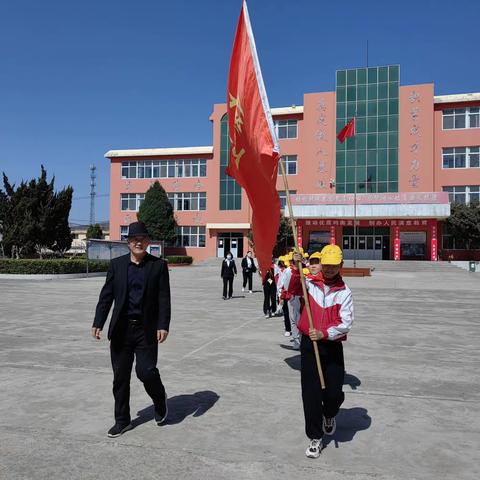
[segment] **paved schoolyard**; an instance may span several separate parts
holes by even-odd
[[[356,303],[356,323],[346,346],[346,400],[339,415],[337,432],[318,460],[306,459],[299,377],[299,357],[283,336],[282,318],[264,319],[261,311],[262,295],[257,281],[255,294],[239,294],[239,278],[235,282],[234,300],[222,301],[218,265],[171,268],[173,307],[171,337],[160,348],[159,368],[169,395],[169,424],[158,428],[152,420],[152,408],[141,384],[133,376],[131,406],[136,428],[118,439],[107,439],[106,432],[112,424],[111,374],[107,341],[96,342],[88,336],[102,278],[42,281],[0,280],[0,479],[21,479],[319,479],[477,479],[479,474],[480,407],[479,341],[480,327],[480,277],[455,268],[421,273],[378,271],[370,278],[349,280]]]

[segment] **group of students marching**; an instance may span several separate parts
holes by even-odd
[[[279,259],[263,277],[264,304],[263,309],[266,318],[283,313],[285,328],[285,336],[291,337],[292,348],[301,352],[301,383],[306,435],[310,440],[305,455],[310,458],[318,458],[323,447],[322,439],[324,435],[333,435],[336,429],[335,418],[344,400],[343,386],[345,371],[342,341],[345,341],[353,323],[353,303],[351,291],[342,279],[343,253],[338,245],[327,245],[319,252],[314,252],[309,256],[300,248],[298,253],[291,252]],[[221,273],[224,282],[223,299],[231,298],[233,279],[237,272],[234,260],[230,252],[223,261]],[[243,284],[242,292],[247,287],[252,294],[252,275],[257,269],[250,251],[242,260]],[[303,273],[313,324],[311,329],[305,302],[299,265]],[[317,346],[326,388],[321,387],[315,356],[314,342]]]

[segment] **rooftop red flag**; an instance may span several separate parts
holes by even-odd
[[[347,124],[339,133],[337,136],[338,140],[342,143],[348,138],[354,136],[355,134],[355,117],[353,117]]]
[[[226,170],[227,174],[232,177],[245,189],[252,208],[252,230],[256,256],[261,270],[264,274],[271,267],[272,251],[277,239],[280,214],[280,205],[276,186],[279,152],[278,143],[257,55],[253,34],[250,23],[246,2],[244,0],[237,27],[230,65],[227,97],[229,133],[231,146],[229,165]]]

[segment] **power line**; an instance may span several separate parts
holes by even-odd
[[[73,200],[84,200],[89,199],[92,197],[89,195],[84,195],[86,196],[73,197]],[[107,197],[110,195],[106,193],[104,194],[97,194],[94,196],[99,197]]]

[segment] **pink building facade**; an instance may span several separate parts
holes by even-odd
[[[401,86],[399,66],[391,66],[336,71],[336,91],[305,94],[303,105],[271,109],[277,127],[282,157],[285,163],[297,221],[300,241],[304,248],[313,251],[328,243],[337,243],[343,247],[346,258],[399,260],[404,259],[435,260],[453,255],[455,259],[479,258],[478,251],[472,252],[457,244],[441,222],[450,215],[450,202],[478,202],[480,194],[480,94],[434,96],[434,84]],[[167,247],[166,254],[189,254],[197,261],[211,257],[222,257],[228,251],[241,258],[248,250],[251,213],[247,197],[237,184],[225,174],[229,149],[225,104],[216,104],[211,115],[213,141],[211,146],[108,151],[104,156],[110,160],[110,235],[113,240],[125,237],[128,224],[136,219],[136,213],[149,186],[158,179],[166,191],[174,207],[178,228],[176,245]],[[335,138],[339,130],[355,115],[356,135],[342,144]],[[286,203],[283,181],[279,175],[277,185],[282,205]]]

